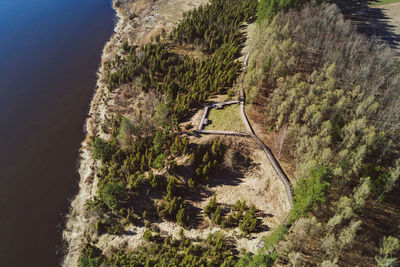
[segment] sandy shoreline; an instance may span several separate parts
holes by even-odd
[[[113,0],[113,7],[116,11],[116,16],[118,20],[113,33],[103,50],[101,58],[101,64],[97,74],[97,80],[95,92],[91,101],[89,113],[85,124],[86,138],[81,144],[79,174],[80,174],[79,191],[72,201],[70,210],[66,218],[66,224],[63,234],[63,239],[68,243],[67,250],[62,265],[65,266],[79,266],[79,262],[80,252],[88,240],[90,240],[94,233],[91,233],[91,226],[94,222],[90,221],[86,214],[88,201],[96,195],[97,189],[97,185],[96,170],[99,164],[93,158],[91,152],[91,140],[94,135],[101,133],[100,128],[102,121],[104,121],[108,111],[108,106],[113,104],[113,93],[109,92],[103,80],[105,73],[104,67],[106,62],[114,59],[124,41],[128,41],[132,45],[142,45],[150,41],[151,37],[160,32],[162,28],[169,30],[182,16],[183,12],[197,7],[207,2],[206,0],[197,0],[189,2],[184,0],[162,0],[155,2],[148,0],[126,1],[117,8],[115,5],[116,0]]]
[[[63,232],[63,238],[68,244],[68,248],[63,262],[63,266],[78,266],[80,253],[81,250],[85,244],[88,236],[90,223],[85,216],[87,201],[96,194],[95,173],[93,166],[96,164],[94,159],[92,158],[89,140],[96,133],[96,122],[98,117],[105,113],[105,108],[101,106],[101,97],[103,94],[104,86],[101,81],[104,70],[104,63],[108,55],[107,51],[114,43],[116,31],[120,26],[122,22],[122,16],[117,10],[116,15],[118,20],[113,33],[110,39],[106,44],[103,50],[101,58],[101,64],[97,74],[96,90],[91,101],[90,108],[85,124],[84,128],[86,132],[86,139],[81,143],[80,154],[80,160],[79,172],[80,176],[79,187],[79,191],[71,203],[71,207],[67,219],[66,227]]]

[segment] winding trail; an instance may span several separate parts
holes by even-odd
[[[228,135],[247,137],[251,137],[260,147],[266,155],[279,178],[285,187],[290,207],[291,209],[293,205],[293,191],[292,187],[288,178],[281,167],[278,161],[269,148],[261,140],[255,133],[246,115],[244,110],[245,102],[245,95],[242,87],[241,86],[240,91],[239,101],[222,102],[210,105],[205,106],[202,117],[198,126],[196,132],[205,134]],[[203,130],[208,113],[210,108],[216,107],[216,105],[224,106],[225,105],[235,104],[236,103],[240,103],[240,115],[245,126],[247,133],[231,131],[205,130]],[[249,55],[249,52],[245,58],[243,64],[246,68]]]

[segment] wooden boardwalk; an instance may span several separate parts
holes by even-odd
[[[249,122],[244,110],[245,98],[243,88],[240,88],[240,101],[234,101],[222,102],[209,105],[205,106],[202,117],[199,124],[197,128],[197,133],[208,134],[225,135],[229,135],[245,137],[251,137],[260,147],[263,150],[285,188],[289,203],[289,204],[292,209],[293,201],[293,191],[292,187],[288,178],[281,167],[278,161],[273,154],[269,147],[264,144],[261,140],[255,133]],[[240,115],[244,124],[247,132],[224,131],[212,130],[203,130],[209,111],[211,108],[222,107],[226,105],[236,104],[240,102]],[[246,66],[248,58],[248,53],[245,58],[244,66]]]

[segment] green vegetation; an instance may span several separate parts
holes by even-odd
[[[248,252],[245,256],[238,261],[237,267],[266,267],[273,266],[273,265],[275,261],[278,257],[278,255],[273,253],[274,254],[265,254],[258,252],[260,253],[255,254],[255,255]]]
[[[217,209],[217,206],[216,195],[213,195],[213,196],[208,203],[204,209],[204,211],[205,215],[209,217],[210,219]]]
[[[195,171],[194,181],[201,184],[206,182],[210,179],[210,175],[217,165],[218,162],[222,162],[223,158],[222,157],[224,148],[219,140],[214,140],[211,149],[211,153],[208,151],[202,151],[204,152],[199,151],[198,153],[194,154],[193,164],[192,165]]]
[[[242,1],[238,0],[231,0],[227,1],[223,0],[212,0],[210,4],[193,11],[189,11],[185,16],[183,20],[171,34],[170,37],[176,41],[174,42],[185,42],[192,43],[196,45],[201,45],[205,51],[213,52],[220,48],[227,42],[235,42],[238,46],[242,38],[239,30],[241,22],[249,22],[253,20],[257,7],[257,1],[252,1],[246,0]]]
[[[388,4],[396,3],[400,2],[400,0],[380,0],[378,1],[373,2],[369,5],[374,6],[376,6]]]
[[[103,144],[115,144],[115,149],[102,149],[102,154],[103,164],[101,169],[98,173],[99,181],[99,198],[95,200],[91,203],[91,208],[101,213],[105,217],[98,221],[96,229],[100,232],[117,233],[122,233],[120,224],[116,223],[119,218],[140,219],[143,213],[147,213],[149,217],[141,219],[156,219],[159,217],[175,221],[183,225],[186,220],[185,207],[185,203],[180,196],[177,195],[178,191],[174,176],[168,177],[153,174],[152,168],[161,169],[165,166],[167,159],[167,155],[181,155],[187,152],[188,141],[186,137],[184,138],[174,135],[165,131],[156,131],[155,135],[135,140],[130,149],[117,148],[117,140],[106,142],[97,137],[93,145],[95,151],[97,144],[101,144],[100,148],[108,146]],[[149,192],[153,192],[164,197],[162,202],[156,207],[149,199],[148,204],[139,208],[133,204],[140,198],[147,198]],[[118,133],[120,131],[116,130],[114,132]],[[120,125],[118,122],[114,125]]]
[[[216,194],[210,200],[204,209],[204,213],[214,224],[219,225],[227,228],[234,227],[238,226],[244,235],[248,235],[249,233],[256,232],[258,227],[260,223],[257,217],[256,212],[256,208],[253,204],[249,207],[247,206],[245,201],[238,200],[233,206],[228,214],[224,217],[221,213],[221,208],[216,199]]]
[[[341,252],[352,247],[357,232],[361,229],[364,206],[371,194],[382,202],[396,184],[400,171],[400,161],[393,161],[398,152],[400,126],[398,122],[399,84],[399,66],[394,54],[386,47],[353,33],[349,25],[344,22],[338,9],[328,4],[306,4],[300,0],[290,1],[261,0],[257,6],[257,0],[213,0],[209,4],[187,13],[177,27],[167,37],[165,32],[152,43],[136,48],[124,41],[120,55],[106,65],[106,82],[111,92],[124,85],[139,88],[154,103],[154,107],[138,114],[136,119],[131,120],[125,117],[112,117],[102,129],[111,136],[106,141],[97,136],[93,140],[93,155],[103,163],[99,172],[98,197],[89,203],[89,207],[97,217],[94,227],[99,233],[122,234],[125,225],[138,222],[148,227],[143,236],[147,244],[129,252],[118,250],[107,259],[95,246],[88,244],[81,254],[80,266],[97,266],[101,264],[116,266],[234,266],[239,259],[231,240],[218,233],[211,235],[205,240],[191,240],[183,236],[178,240],[163,236],[149,227],[152,223],[167,220],[175,222],[183,227],[189,227],[192,213],[185,197],[196,189],[196,185],[206,184],[212,177],[222,159],[225,148],[218,139],[207,145],[189,144],[188,139],[180,136],[179,122],[187,115],[189,110],[202,104],[211,95],[225,92],[232,86],[240,72],[241,67],[237,59],[245,39],[240,26],[245,22],[253,22],[258,13],[258,26],[250,36],[250,64],[244,79],[244,87],[249,89],[249,96],[257,97],[257,91],[262,91],[268,98],[263,111],[265,115],[264,126],[277,131],[287,124],[288,144],[296,171],[294,177],[298,181],[296,189],[290,223],[309,214],[323,215],[326,223],[319,229],[317,241],[321,263],[336,263]],[[204,214],[215,224],[224,227],[239,227],[244,235],[257,231],[259,223],[256,207],[248,207],[244,201],[238,201],[230,210],[220,205],[214,195],[204,210]],[[210,110],[210,120],[214,122],[206,129],[236,130],[244,128],[236,105],[220,110]],[[398,239],[384,238],[375,262],[382,264],[396,262],[393,256],[398,250]],[[278,257],[276,253],[268,255],[260,253],[255,255],[247,254],[238,262],[238,266],[271,266]],[[186,184],[178,177],[179,163],[175,158],[185,155],[190,158],[189,168],[195,171]],[[270,250],[287,235],[288,228],[282,224],[265,239],[265,249]],[[186,56],[171,51],[183,50],[188,43],[201,52],[201,58]],[[327,194],[334,183],[344,195],[337,194],[327,210]],[[299,251],[303,248],[292,244],[286,251]]]
[[[240,69],[240,63],[234,60],[240,56],[240,46],[244,40],[243,34],[239,31],[241,23],[253,19],[256,11],[257,1],[253,0],[228,0],[213,0],[211,4],[201,7],[196,10],[188,12],[178,26],[172,31],[170,38],[173,44],[166,42],[152,43],[137,49],[131,47],[124,49],[129,51],[125,57],[117,56],[114,61],[106,66],[108,89],[113,90],[122,84],[131,83],[139,79],[142,91],[147,92],[152,90],[167,97],[168,103],[164,112],[169,118],[170,123],[175,119],[184,116],[187,110],[205,101],[211,94],[221,92],[232,85],[236,78]],[[201,47],[208,55],[199,61],[186,56],[182,57],[169,51],[168,47],[173,45],[178,46],[183,43],[192,43]]]
[[[196,190],[195,186],[207,183],[218,165],[223,159],[224,147],[219,140],[214,140],[211,144],[201,145],[189,144],[188,138],[179,136],[178,121],[187,115],[188,110],[201,104],[212,94],[224,92],[233,84],[240,71],[241,66],[237,59],[240,55],[240,49],[245,39],[240,29],[242,22],[255,19],[257,0],[214,0],[210,3],[184,15],[183,19],[167,40],[165,33],[154,42],[141,47],[132,47],[125,41],[122,46],[122,54],[105,65],[106,76],[105,80],[110,91],[116,91],[122,84],[137,87],[146,94],[147,102],[153,105],[146,113],[139,112],[137,118],[116,116],[111,116],[102,128],[105,133],[110,135],[108,140],[103,140],[98,136],[94,137],[92,145],[94,158],[101,160],[102,165],[97,174],[99,179],[98,190],[98,197],[89,203],[90,209],[99,217],[93,228],[99,233],[122,234],[127,223],[142,223],[148,226],[161,220],[167,220],[175,222],[183,227],[189,227],[191,216],[197,216],[191,213],[185,198],[189,192]],[[185,266],[218,265],[233,266],[237,259],[226,239],[220,234],[212,235],[207,239],[195,244],[189,239],[178,241],[165,238],[146,230],[144,238],[149,244],[127,254],[117,250],[112,257],[98,259],[86,250],[82,252],[82,260],[97,265],[101,262],[108,265],[119,266],[133,265],[148,266],[174,265],[181,264]],[[176,157],[188,155],[190,159],[190,168],[194,170],[193,175],[186,184],[175,177],[180,167]],[[202,51],[203,57],[199,59],[181,55],[171,51],[182,50],[185,44],[193,44]],[[222,223],[222,212],[217,208],[214,212],[213,220],[218,224]],[[244,228],[251,230],[254,219],[249,214]],[[160,199],[155,202],[154,197]]]
[[[255,213],[256,211],[254,204],[253,206],[252,204],[248,210],[247,209],[242,220],[240,221],[239,226],[240,230],[245,234],[247,235],[247,234],[255,231],[258,224],[258,221]]]
[[[101,196],[104,201],[105,204],[112,209],[115,209],[119,207],[123,202],[126,198],[126,195],[125,188],[122,183],[109,182],[108,183],[104,185],[102,190],[101,192]]]
[[[284,238],[288,231],[287,227],[284,225],[280,225],[272,231],[269,236],[268,236],[263,240],[264,242],[264,247],[267,251],[273,248],[276,244],[278,242]]]
[[[102,256],[103,258],[102,254],[101,250],[100,250],[94,246],[90,245],[92,244],[87,244],[83,250],[81,255],[80,262],[80,266],[83,267],[95,267],[99,266],[102,262],[103,261]]]
[[[104,162],[111,160],[111,155],[114,154],[115,150],[116,150],[116,146],[115,142],[109,142],[105,141],[100,138],[96,137],[94,140],[93,145],[93,154],[95,159],[100,159]]]
[[[293,200],[293,204],[291,216],[289,222],[290,223],[296,219],[301,216],[306,216],[308,211],[315,205],[320,206],[324,205],[326,201],[326,196],[325,192],[329,185],[329,182],[332,177],[330,170],[326,167],[322,166],[317,166],[310,169],[309,173],[308,178],[304,178],[299,181],[295,189],[295,195]]]
[[[203,129],[208,130],[215,130],[232,131],[245,132],[246,130],[240,115],[240,107],[238,104],[226,106],[222,109],[218,109],[212,108],[209,112],[208,118],[209,124]]]
[[[180,240],[174,240],[169,236],[162,238],[158,236],[153,236],[149,230],[146,230],[144,237],[149,244],[140,247],[134,251],[126,254],[122,251],[117,252],[109,258],[105,258],[98,249],[93,253],[94,248],[88,245],[82,252],[81,261],[81,266],[98,266],[102,263],[108,266],[199,266],[234,266],[237,259],[235,252],[231,250],[228,239],[218,232],[214,234],[210,234],[207,239],[200,242],[194,242],[182,235]]]
[[[272,20],[274,16],[278,14],[278,12],[283,11],[287,11],[292,8],[300,9],[303,4],[308,2],[308,0],[260,0],[257,9],[257,22],[259,23]]]

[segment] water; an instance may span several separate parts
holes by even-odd
[[[0,266],[57,266],[60,262],[61,237],[65,214],[69,207],[69,199],[76,193],[79,177],[77,172],[78,160],[78,150],[83,139],[83,127],[94,86],[103,46],[111,35],[114,23],[114,14],[109,0],[0,0]]]

